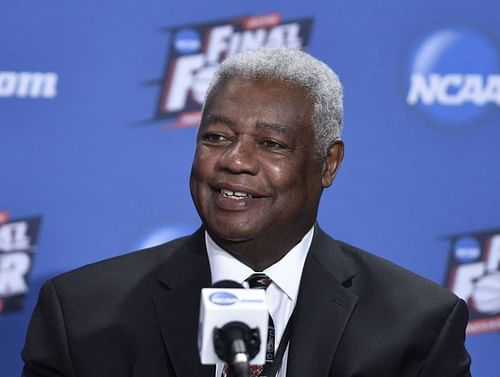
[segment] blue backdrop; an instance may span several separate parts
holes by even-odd
[[[319,223],[333,236],[373,252],[452,289],[468,301],[472,317],[466,344],[473,358],[473,372],[476,377],[496,377],[500,372],[500,323],[500,6],[498,1],[346,1],[282,1],[250,2],[185,0],[181,2],[152,0],[139,2],[84,1],[1,1],[0,6],[0,291],[0,375],[11,377],[21,374],[20,354],[27,324],[42,282],[57,274],[94,261],[167,240],[195,230],[200,224],[189,195],[188,178],[193,152],[199,101],[212,70],[225,55],[259,45],[282,45],[306,49],[336,70],[345,85],[345,132],[346,156],[334,186],[323,194]]]

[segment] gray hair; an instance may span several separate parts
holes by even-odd
[[[328,149],[336,140],[340,139],[343,119],[343,106],[342,102],[343,96],[342,86],[338,77],[326,64],[306,53],[297,49],[264,47],[246,51],[228,58],[220,66],[214,75],[206,93],[206,102],[223,79],[230,77],[241,76],[250,78],[267,77],[288,81],[304,88],[313,100],[313,109],[312,120],[315,138],[316,150],[320,157],[325,157]]]

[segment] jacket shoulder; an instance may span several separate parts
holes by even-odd
[[[149,285],[155,283],[158,270],[174,256],[178,250],[182,249],[190,239],[189,235],[157,246],[128,253],[86,265],[62,274],[51,279],[53,285],[57,292],[64,296],[85,295],[86,293],[94,295],[101,293],[110,294],[117,294],[130,288],[145,284]]]
[[[459,308],[459,317],[464,327],[467,321],[467,311],[465,303],[447,289],[430,280],[420,276],[383,258],[343,242],[335,241],[342,252],[348,266],[354,273],[350,289],[358,298],[358,304],[355,317],[362,320],[358,322],[367,324],[365,331],[369,332],[373,323],[377,323],[379,329],[383,329],[383,333],[411,333],[415,339],[427,339],[426,347],[430,347],[431,339],[435,339],[435,334],[439,333],[451,314]]]
[[[456,303],[458,298],[451,292],[447,289],[434,282],[383,258],[342,241],[335,241],[346,258],[347,262],[352,269],[356,271],[353,286],[370,290],[370,288],[379,290],[380,296],[384,297],[384,292],[390,293],[396,296],[400,301],[413,300],[414,305],[421,301],[423,304],[434,301],[447,303],[449,305]]]

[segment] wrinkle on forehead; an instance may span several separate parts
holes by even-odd
[[[235,121],[225,114],[225,108],[232,105],[241,106],[238,110],[246,112],[246,117],[256,115],[257,109],[247,106],[247,101],[251,101],[252,96],[259,103],[259,97],[262,97],[262,105],[258,109],[259,113],[271,115],[275,112],[271,107],[273,103],[284,105],[289,107],[288,113],[293,113],[299,117],[293,119],[312,127],[312,120],[313,102],[308,93],[304,88],[292,82],[285,80],[267,77],[257,77],[257,78],[235,76],[237,77],[227,77],[220,81],[216,88],[212,92],[210,97],[205,104],[202,116],[202,123],[212,124],[219,122],[223,124],[231,125]],[[282,134],[286,131],[288,124],[273,121],[274,116],[270,116],[269,119],[256,119],[257,126],[260,130],[269,129]],[[255,91],[254,88],[258,88],[258,92]],[[265,99],[270,97],[270,101]],[[259,91],[262,95],[257,94]]]

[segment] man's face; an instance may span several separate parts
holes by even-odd
[[[323,186],[322,179],[322,164],[317,160],[311,118],[312,104],[301,87],[279,80],[262,78],[255,79],[229,78],[220,84],[206,104],[198,133],[196,151],[192,167],[190,184],[192,196],[199,214],[211,236],[222,244],[235,241],[273,241],[285,240],[295,244],[315,222],[319,201]]]

